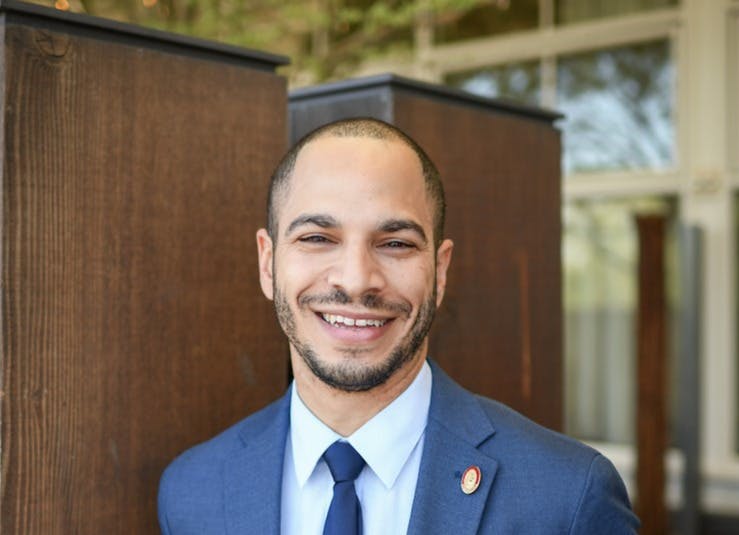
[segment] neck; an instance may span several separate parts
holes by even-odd
[[[341,436],[346,437],[352,434],[404,392],[416,377],[423,365],[427,351],[427,343],[425,341],[414,358],[399,369],[383,384],[364,392],[346,392],[326,384],[315,376],[297,352],[291,346],[291,360],[295,380],[301,400],[316,417]]]

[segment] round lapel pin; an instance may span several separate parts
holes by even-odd
[[[474,493],[479,487],[481,480],[481,472],[478,466],[469,466],[464,472],[461,478],[461,490],[468,495]]]

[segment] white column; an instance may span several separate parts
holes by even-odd
[[[684,161],[678,163],[683,172],[682,209],[684,221],[700,226],[704,233],[704,282],[702,352],[703,424],[701,445],[706,473],[712,475],[736,457],[734,444],[736,415],[735,292],[734,240],[732,190],[729,178],[727,135],[728,84],[727,57],[729,1],[725,0],[683,0],[684,26],[679,35],[677,52],[678,102],[678,124],[680,151]]]

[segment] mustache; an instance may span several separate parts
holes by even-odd
[[[339,305],[353,305],[376,311],[383,311],[406,316],[410,316],[411,311],[411,307],[408,303],[400,302],[388,301],[375,294],[365,294],[355,301],[341,289],[336,288],[328,293],[320,294],[303,295],[298,300],[299,306],[336,304]]]

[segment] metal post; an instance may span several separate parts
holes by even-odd
[[[700,506],[700,487],[701,483],[699,462],[700,426],[700,337],[702,261],[702,233],[698,227],[682,225],[680,229],[679,243],[680,249],[680,298],[677,373],[678,384],[677,413],[674,419],[676,446],[682,451],[684,458],[683,491],[683,505],[677,516],[677,526],[681,535],[695,535],[699,534]]]

